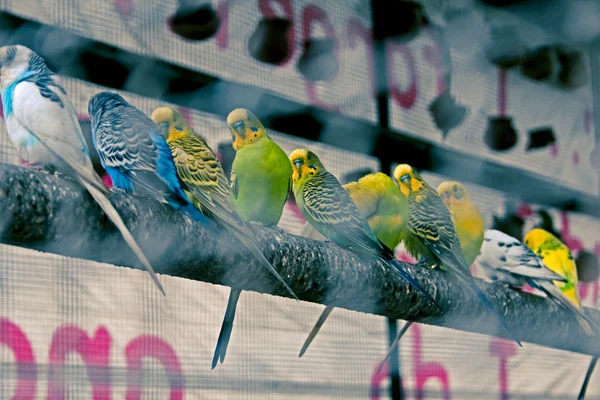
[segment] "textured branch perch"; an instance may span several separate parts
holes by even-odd
[[[467,331],[506,337],[494,316],[487,312],[470,290],[448,279],[448,274],[415,266],[408,267],[420,284],[427,288],[444,309],[442,313],[404,281],[378,264],[362,261],[349,252],[329,243],[317,242],[256,225],[256,242],[298,296],[303,300],[401,319],[410,320]],[[68,178],[0,163],[0,241],[59,254],[139,268],[137,260],[99,208],[78,184]],[[151,200],[115,192],[110,198],[159,273],[287,297],[287,292],[231,236],[212,234],[185,216]],[[523,341],[586,354],[600,354],[600,331],[593,337],[587,337],[569,313],[544,298],[481,282],[481,287],[494,305],[500,310],[513,330]],[[600,311],[585,309],[591,317],[600,326]]]

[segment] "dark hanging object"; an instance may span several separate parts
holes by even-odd
[[[125,83],[131,71],[129,67],[118,61],[120,50],[111,46],[99,43],[94,43],[94,45],[85,48],[79,55],[81,63],[85,72],[85,80],[89,81],[98,85],[109,87],[117,89],[121,89]]]
[[[208,3],[195,6],[186,5],[181,2],[176,12],[168,21],[171,31],[180,36],[189,40],[200,41],[208,39],[217,33],[220,23],[219,17],[213,7]]]
[[[521,72],[527,77],[535,80],[542,81],[552,78],[558,68],[556,53],[554,48],[550,46],[546,46],[536,50],[528,55],[523,61],[521,65]]]
[[[567,48],[568,47],[557,47],[557,55],[560,66],[560,71],[558,75],[558,80],[560,84],[567,88],[577,88],[583,86],[587,83],[589,78],[584,55],[580,50]]]
[[[373,32],[375,40],[391,39],[401,43],[408,42],[415,38],[420,33],[421,27],[427,23],[427,19],[421,4],[413,1],[380,1],[373,1],[373,10],[375,18]]]
[[[491,38],[490,45],[486,51],[487,56],[491,62],[501,68],[510,68],[520,64],[523,61],[527,54],[527,47],[515,29],[510,27],[493,27],[491,31]]]
[[[522,242],[523,238],[523,229],[525,223],[523,219],[516,215],[512,214],[508,216],[503,218],[495,216],[493,218],[493,225],[492,229],[498,230],[517,239]]]
[[[168,92],[172,94],[177,93],[187,93],[199,90],[218,81],[218,78],[216,78],[174,65],[168,65],[171,74],[172,74],[168,84]]]
[[[550,127],[539,127],[541,128],[536,128],[528,132],[528,142],[526,148],[527,151],[544,148],[555,143],[556,142],[556,138],[552,128]]]
[[[339,69],[339,63],[334,53],[335,45],[335,41],[330,38],[313,38],[304,41],[303,46],[303,53],[297,64],[298,69],[307,80],[315,82],[318,81],[328,81],[333,79],[336,75]]]
[[[261,62],[269,64],[276,65],[281,63],[288,58],[290,50],[290,45],[288,42],[288,30],[292,27],[292,23],[288,19],[276,17],[270,17],[268,18],[263,18],[259,23],[256,29],[251,36],[248,43],[248,49],[253,58]]]
[[[444,139],[446,138],[449,131],[460,125],[466,116],[467,112],[467,108],[457,103],[455,99],[450,94],[448,90],[445,90],[442,94],[435,98],[429,105],[429,112],[437,128],[441,130]]]
[[[323,128],[323,123],[316,118],[310,110],[288,114],[281,114],[269,117],[265,122],[271,129],[306,139],[313,141],[317,141]]]
[[[516,145],[518,138],[517,132],[514,128],[512,118],[504,116],[497,116],[493,117],[490,117],[488,121],[488,126],[485,135],[485,142],[488,147],[495,151],[505,151],[510,149]]]
[[[585,250],[582,250],[578,255],[575,260],[579,281],[589,283],[596,281],[600,275],[600,267],[598,259],[595,254]]]
[[[369,168],[359,168],[361,169],[354,170],[348,173],[344,174],[341,180],[342,184],[346,184],[350,182],[355,182],[367,175],[375,172],[373,169]]]
[[[537,213],[540,219],[540,223],[536,225],[536,228],[540,228],[545,230],[553,235],[557,238],[562,241],[562,234],[554,228],[554,222],[552,218],[548,212],[544,209],[540,209]]]

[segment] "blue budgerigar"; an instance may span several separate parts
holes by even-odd
[[[57,76],[49,70],[42,58],[27,47],[17,45],[0,47],[0,91],[8,135],[20,153],[21,157],[30,162],[53,168],[74,178],[87,189],[94,199],[120,231],[123,237],[151,275],[158,288],[165,293],[152,267],[121,218],[107,197],[109,191],[93,168],[89,153],[75,110]]]
[[[101,163],[111,178],[115,186],[129,193],[141,194],[154,198],[188,214],[193,219],[211,227],[214,226],[191,202],[186,195],[176,171],[170,148],[158,127],[147,115],[127,102],[122,96],[111,92],[100,92],[91,98],[88,106],[94,143],[99,155]]]

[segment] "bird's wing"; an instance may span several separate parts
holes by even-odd
[[[230,174],[231,192],[233,197],[237,199],[238,193],[238,181],[237,181],[234,167],[232,164]]]
[[[305,183],[303,194],[306,212],[318,223],[325,225],[357,246],[356,250],[362,250],[374,255],[381,255],[382,247],[367,223],[362,217],[349,195],[334,176],[328,172],[322,172]]]
[[[445,266],[451,268],[460,275],[470,280],[471,276],[461,251],[457,236],[454,229],[450,213],[437,193],[432,189],[422,194],[409,197],[409,207],[410,211],[408,229],[412,234],[418,237],[431,253],[437,257]]]
[[[118,110],[111,110],[107,116],[100,122],[95,131],[96,138],[95,142],[101,161],[105,168],[114,168],[128,177],[138,186],[158,197],[167,198],[174,192],[173,187],[177,178],[169,147],[165,142],[160,141],[156,126],[148,123],[137,115],[139,111],[131,107],[123,107]],[[164,177],[159,175],[159,170],[163,173]]]
[[[226,175],[216,156],[206,143],[198,137],[188,136],[169,142],[178,175],[184,186],[200,203],[207,210],[223,221],[235,226],[242,225],[241,221],[235,213],[229,202],[229,198],[231,189]]]
[[[74,109],[64,89],[49,76],[45,79],[37,81],[23,81],[17,84],[12,93],[13,113],[18,122],[77,174],[102,191],[106,192],[106,188],[93,169],[86,143]]]

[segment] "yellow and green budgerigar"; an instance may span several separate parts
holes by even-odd
[[[306,149],[296,149],[290,155],[290,161],[293,167],[293,190],[297,205],[304,218],[318,231],[325,237],[341,247],[351,250],[363,258],[369,260],[377,259],[384,262],[437,305],[436,301],[405,271],[403,263],[394,258],[393,250],[381,242],[370,227],[368,222],[361,214],[348,192],[344,189],[335,176],[326,170],[317,156],[312,152]],[[302,356],[314,338],[319,329],[334,307],[327,307],[306,340],[300,354]]]
[[[238,213],[244,220],[259,222],[265,225],[277,225],[281,217],[283,207],[292,188],[292,169],[286,154],[269,136],[261,121],[248,109],[238,108],[230,113],[226,119],[233,139],[233,147],[236,151],[236,156],[232,164],[231,177],[232,185],[231,202]]]
[[[466,188],[462,183],[455,181],[444,181],[438,186],[437,191],[447,208],[449,209],[456,233],[459,239],[460,245],[466,263],[469,267],[478,256],[483,242],[485,226],[483,217],[478,208],[471,200],[470,194]]]
[[[207,216],[211,217],[232,234],[282,283],[292,296],[296,297],[294,293],[256,246],[252,229],[236,212],[230,203],[231,189],[229,180],[215,154],[202,137],[198,136],[186,122],[182,115],[171,107],[158,107],[152,114],[151,118],[161,129],[171,150],[177,173],[183,185],[184,190],[194,205]],[[226,329],[222,328],[216,348],[212,366],[214,369],[218,359],[224,360],[235,313],[235,304],[232,312],[228,304],[229,314],[231,325]],[[232,289],[232,296],[236,303],[241,291]]]
[[[409,211],[408,229],[403,241],[408,252],[415,258],[424,258],[435,263],[439,267],[444,267],[470,286],[487,308],[495,314],[501,324],[516,342],[521,346],[519,340],[514,336],[501,315],[496,310],[476,284],[462,253],[458,237],[454,228],[450,212],[437,192],[408,164],[401,164],[394,169],[394,177],[400,188],[407,198]]]
[[[342,186],[349,194],[363,217],[367,219],[368,224],[379,240],[392,250],[401,242],[406,230],[408,218],[408,211],[407,200],[391,177],[381,172],[366,175],[355,182],[348,183]],[[303,230],[303,236],[318,240],[325,239],[308,221]]]
[[[524,244],[538,256],[539,256],[547,268],[564,278],[565,282],[557,281],[536,281],[535,287],[549,294],[554,298],[560,300],[566,298],[570,304],[563,301],[564,305],[568,308],[575,307],[574,311],[579,319],[583,327],[590,334],[594,334],[589,326],[590,321],[583,313],[578,290],[578,278],[576,265],[569,248],[562,242],[552,234],[543,229],[536,228],[527,233],[524,239]]]

